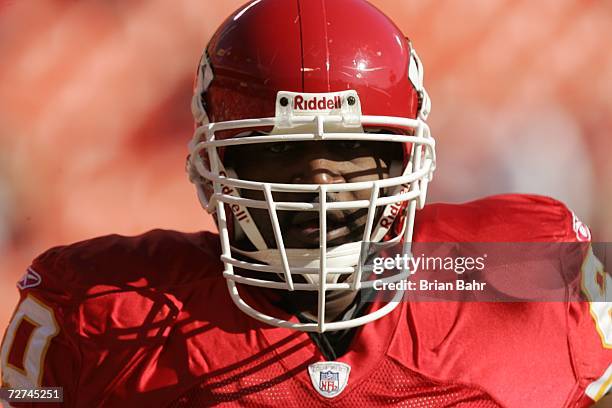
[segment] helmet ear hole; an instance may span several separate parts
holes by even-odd
[[[421,90],[417,92],[417,93],[418,102],[417,109],[419,112],[422,110],[424,101],[424,94],[422,90]]]
[[[206,94],[202,93],[200,95],[200,102],[202,107],[204,111],[206,111],[207,105],[205,95]]]

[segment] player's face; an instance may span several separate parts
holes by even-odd
[[[313,141],[309,142],[288,142],[234,146],[227,150],[226,162],[237,172],[239,178],[249,180],[264,182],[298,184],[327,184],[369,181],[387,178],[392,160],[402,160],[402,148],[395,143],[352,141]],[[319,248],[319,216],[317,211],[279,211],[278,216],[285,246],[289,248]],[[364,209],[327,212],[327,246],[336,246],[341,244],[360,240],[363,234],[368,210]],[[251,214],[268,245],[272,248],[276,247],[268,210],[250,209]],[[370,190],[328,193],[327,202],[362,200],[369,200]],[[318,202],[318,194],[296,193],[277,193],[272,194],[275,201],[297,202],[295,201]],[[263,193],[251,190],[242,190],[241,195],[246,198],[263,200]]]

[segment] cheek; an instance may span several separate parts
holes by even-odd
[[[389,173],[388,165],[383,160],[372,157],[360,157],[344,163],[342,170],[342,174],[347,182],[358,182],[378,180],[383,179],[388,177]],[[368,200],[372,192],[369,190],[362,190],[349,192],[351,199],[362,200]]]
[[[261,170],[262,166],[254,166],[249,163],[239,163],[241,164],[236,164],[233,168],[239,178],[244,180],[253,181],[268,181],[262,178]]]
[[[240,179],[260,182],[283,183],[291,183],[291,169],[297,159],[290,161],[284,159],[275,159],[263,160],[254,164],[250,163],[238,164],[234,168]],[[283,171],[278,170],[283,168]]]
[[[381,159],[370,157],[360,157],[343,163],[342,173],[347,182],[352,182],[369,181],[387,178],[389,174],[389,169],[387,163]]]

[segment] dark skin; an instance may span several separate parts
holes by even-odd
[[[328,184],[378,180],[389,177],[389,169],[392,161],[402,160],[402,148],[400,144],[384,142],[360,142],[348,141],[319,141],[254,144],[227,148],[225,165],[234,169],[240,178],[253,181],[295,184]],[[319,248],[319,225],[318,212],[290,211],[279,211],[278,216],[285,246],[289,248]],[[328,247],[361,240],[367,218],[367,209],[340,211],[329,211],[327,217],[327,241]],[[341,291],[328,293],[326,308],[326,321],[335,320],[354,300],[356,292]],[[250,213],[270,248],[276,247],[273,231],[267,210],[250,209]],[[316,315],[317,292],[296,291],[291,294],[291,301],[297,309]],[[368,200],[370,196],[370,190],[328,193],[327,202],[338,201]],[[296,201],[318,202],[318,194],[294,193],[273,193],[274,201]],[[251,190],[241,190],[241,197],[263,200],[263,193]],[[246,239],[234,244],[247,250],[250,245]],[[294,281],[300,281],[299,276]]]

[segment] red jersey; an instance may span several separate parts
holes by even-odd
[[[347,353],[337,360],[352,367],[347,386],[336,398],[325,398],[314,389],[307,368],[310,363],[326,360],[306,333],[266,325],[245,315],[231,302],[223,276],[217,235],[207,232],[190,234],[157,230],[135,237],[107,236],[49,250],[35,260],[19,284],[21,298],[4,339],[2,349],[3,384],[13,386],[62,386],[66,407],[124,406],[173,407],[212,406],[313,406],[494,407],[584,407],[607,392],[612,381],[612,304],[608,302],[488,303],[470,302],[402,302],[390,315],[358,328]],[[433,204],[418,212],[414,237],[415,242],[566,242],[589,238],[588,231],[563,204],[544,197],[508,195],[488,198],[461,205]],[[585,261],[582,273],[603,274],[603,291],[612,289],[612,284],[593,258]],[[262,300],[263,310],[290,320],[294,318]]]

